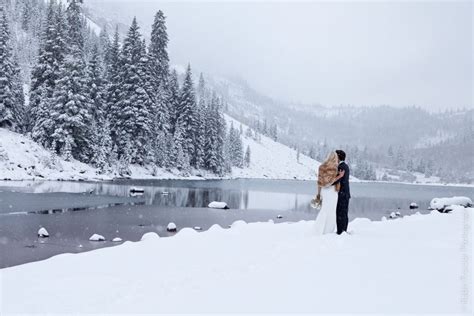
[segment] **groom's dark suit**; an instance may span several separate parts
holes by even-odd
[[[336,211],[337,227],[337,234],[342,234],[342,232],[347,231],[348,223],[348,213],[349,201],[351,197],[350,192],[349,180],[350,172],[349,167],[344,161],[339,164],[339,172],[343,170],[345,173],[343,177],[335,182],[334,184],[340,183],[340,189],[338,195],[338,199]]]

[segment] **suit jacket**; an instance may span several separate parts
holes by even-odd
[[[340,172],[341,171],[344,170],[345,172],[344,176],[335,182],[333,183],[335,184],[340,183],[340,187],[339,194],[340,197],[344,197],[349,199],[351,198],[349,180],[350,174],[350,170],[348,165],[344,162],[343,162],[341,163],[340,163],[338,168]]]

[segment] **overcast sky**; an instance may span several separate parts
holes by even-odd
[[[307,2],[243,2],[164,1],[152,0],[85,0],[87,5],[101,10],[127,24],[136,16],[144,31],[149,32],[155,10],[162,9],[166,15],[170,41],[170,55],[173,63],[184,64],[188,62],[205,72],[239,76],[245,79],[257,90],[277,99],[323,104],[328,106],[344,104],[361,105],[389,104],[398,106],[417,105],[432,109],[468,107],[473,105],[473,6],[471,1],[442,1],[432,2],[382,1],[356,2],[352,1],[324,2],[319,1]]]

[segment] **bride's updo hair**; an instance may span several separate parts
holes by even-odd
[[[318,185],[321,187],[325,187],[329,186],[333,184],[338,173],[339,158],[336,152],[330,152],[326,160],[320,165],[318,173]]]

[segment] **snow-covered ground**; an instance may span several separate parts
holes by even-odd
[[[354,234],[339,236],[333,234],[315,236],[312,230],[314,222],[305,222],[280,224],[266,223],[246,224],[238,221],[228,231],[214,225],[208,232],[199,233],[191,229],[183,229],[172,238],[161,238],[149,233],[140,243],[127,242],[120,246],[74,255],[70,254],[60,255],[45,261],[0,270],[1,314],[18,313],[131,313],[158,313],[263,312],[276,313],[313,312],[336,313],[451,313],[472,312],[471,294],[473,209],[457,207],[451,214],[442,214],[435,211],[428,215],[414,215],[394,220],[371,222],[366,219],[357,219],[348,225]]]
[[[33,179],[40,180],[105,180],[113,178],[112,174],[104,175],[98,173],[96,169],[91,166],[73,160],[66,161],[60,157],[55,157],[48,151],[27,137],[4,129],[0,129],[0,179],[23,180],[29,180]],[[296,158],[296,151],[269,138],[262,136],[259,142],[243,137],[244,150],[250,144],[251,152],[251,164],[249,168],[242,169],[234,168],[232,175],[227,178],[257,178],[280,179],[314,179],[319,163],[301,154],[299,163]],[[181,176],[178,171],[172,172],[163,169],[137,166],[130,167],[132,173],[130,178],[141,179],[192,179],[215,178],[217,176],[201,171],[194,171],[192,176],[185,177]],[[234,126],[239,127],[240,123],[234,120]],[[226,115],[227,121],[233,120]]]

